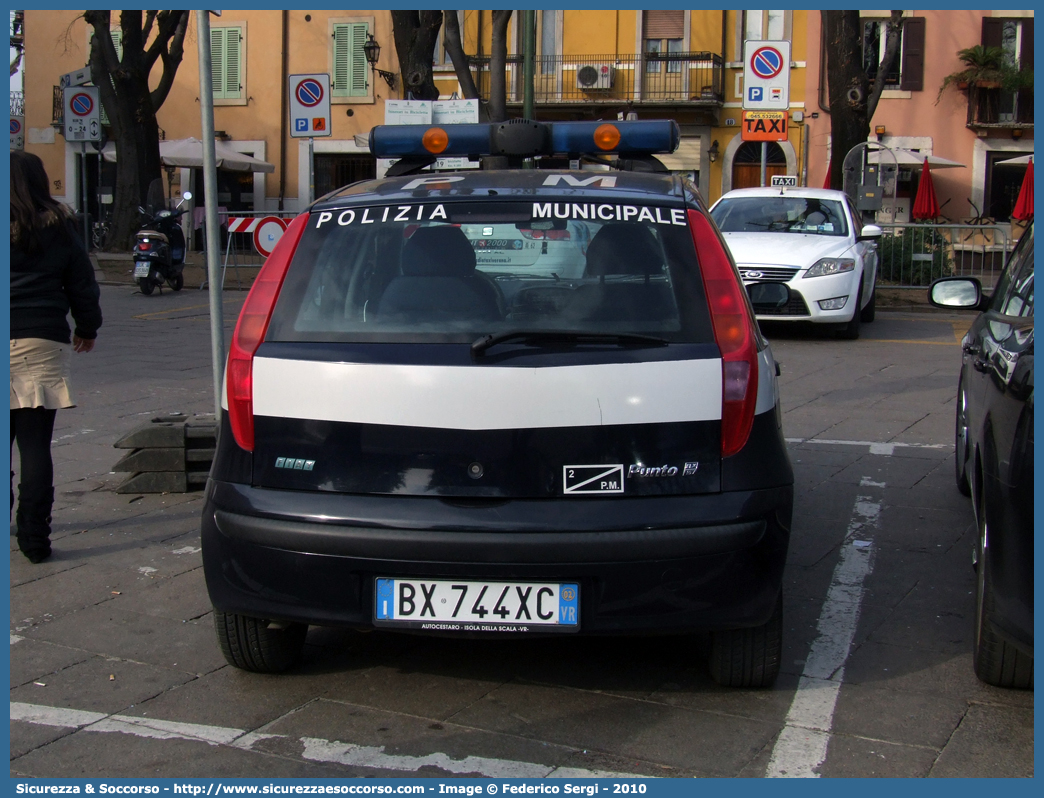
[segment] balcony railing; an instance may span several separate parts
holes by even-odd
[[[20,91],[10,91],[10,113],[14,116],[24,116],[24,92]]]
[[[534,103],[541,104],[627,103],[720,106],[724,103],[724,66],[722,56],[709,52],[693,53],[656,53],[623,55],[539,56],[535,59],[534,82]],[[523,99],[523,56],[515,54],[507,57],[507,102],[520,104]],[[477,71],[477,84],[484,99],[489,97],[490,60],[488,56],[470,56],[469,63]]]
[[[973,128],[1033,128],[1033,90],[1007,91],[1001,88],[988,88],[972,86],[968,90],[968,113],[967,126]]]

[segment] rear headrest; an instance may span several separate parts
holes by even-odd
[[[592,239],[587,251],[586,272],[587,276],[660,274],[663,270],[662,252],[652,233],[644,224],[631,222],[604,225]]]
[[[407,276],[437,276],[466,277],[474,272],[476,264],[476,256],[470,242],[460,228],[448,225],[418,228],[407,241],[402,251],[402,273]]]

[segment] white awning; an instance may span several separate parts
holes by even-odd
[[[915,169],[923,166],[926,156],[931,169],[964,167],[964,164],[934,155],[927,155],[914,151],[894,148],[889,151],[895,156],[895,163],[900,167],[910,167]],[[873,164],[892,165],[893,159],[888,150],[876,150],[870,152],[867,157],[868,163]]]
[[[654,156],[666,166],[669,171],[700,171],[701,139],[697,137],[682,138],[676,151],[670,154],[659,154]]]
[[[1034,155],[1028,154],[1026,155],[995,161],[993,165],[1009,165],[1013,166],[1020,165],[1028,165]]]

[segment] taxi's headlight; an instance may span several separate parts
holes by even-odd
[[[855,260],[847,258],[823,258],[808,269],[804,276],[805,278],[838,274],[853,271],[855,267]]]

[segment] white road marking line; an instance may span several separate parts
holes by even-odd
[[[645,778],[637,774],[564,767],[476,756],[454,759],[444,753],[434,753],[423,756],[393,755],[384,753],[384,747],[361,746],[318,738],[302,737],[303,759],[381,770],[415,772],[427,766],[458,774],[475,773],[490,778]],[[119,733],[158,740],[177,739],[202,742],[212,745],[227,745],[250,751],[258,741],[285,736],[244,731],[234,728],[168,721],[153,718],[113,715],[72,709],[11,702],[10,719],[41,725],[104,733]]]
[[[72,709],[36,705],[18,702],[10,702],[10,720],[18,720],[40,725],[69,728],[77,728],[97,722],[107,717],[106,714]]]
[[[800,438],[786,438],[785,441],[790,444],[813,444],[859,446],[868,447],[870,454],[888,456],[893,455],[896,448],[928,449],[941,450],[953,450],[953,444],[931,444],[896,442],[883,442],[823,439],[813,438],[806,439]]]
[[[833,716],[844,674],[844,668],[858,621],[865,580],[872,570],[874,553],[872,532],[878,523],[882,505],[860,495],[856,501],[829,590],[818,621],[817,636],[814,640],[783,728],[775,744],[765,777],[818,777],[816,770],[826,758]]]
[[[201,552],[201,548],[189,546],[184,547],[170,552],[175,555],[193,554],[196,553]]]
[[[13,645],[18,642],[25,638],[14,634],[10,634],[10,644]]]

